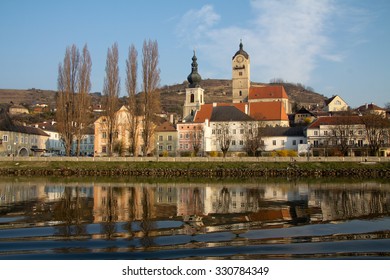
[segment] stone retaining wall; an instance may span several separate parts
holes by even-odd
[[[306,170],[292,167],[281,169],[246,169],[230,168],[208,169],[170,169],[157,168],[125,169],[96,170],[80,169],[61,169],[47,170],[41,169],[37,170],[29,169],[16,169],[11,168],[5,169],[0,169],[0,176],[44,176],[67,177],[73,176],[78,177],[143,177],[166,178],[188,177],[197,178],[248,178],[273,177],[271,178],[282,177],[290,178],[299,177],[315,177],[319,178],[332,177],[374,178],[390,178],[390,169],[356,169],[352,168],[340,169],[320,169]]]

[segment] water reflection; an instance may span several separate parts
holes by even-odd
[[[207,257],[230,258],[282,258],[295,256],[312,257],[390,256],[389,236],[390,226],[390,184],[373,182],[347,183],[274,182],[260,183],[153,183],[52,183],[43,181],[30,183],[0,182],[0,254],[3,258],[16,257],[47,258],[46,254],[72,258],[91,258],[92,254],[105,252],[100,258],[203,258]],[[345,242],[369,239],[371,243],[365,250]],[[351,249],[340,250],[333,245],[341,245]]]

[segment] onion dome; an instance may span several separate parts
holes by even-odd
[[[240,41],[239,48],[239,49],[235,54],[232,59],[233,61],[234,59],[237,55],[243,55],[247,60],[249,57],[249,56],[247,52],[243,50],[243,46],[242,41]]]
[[[193,54],[192,61],[193,61],[191,65],[192,66],[192,70],[190,74],[188,75],[187,79],[190,84],[189,87],[192,88],[199,87],[199,85],[202,79],[201,78],[200,74],[198,73],[198,69],[197,58],[194,50],[194,56]]]

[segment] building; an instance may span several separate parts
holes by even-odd
[[[141,133],[143,126],[142,117],[138,116],[135,119],[134,125],[136,126],[134,138],[134,142],[130,136],[132,115],[126,106],[122,106],[115,114],[115,127],[113,148],[112,152],[116,155],[126,155],[135,156],[142,155],[142,148],[143,142]],[[94,156],[108,156],[108,131],[106,123],[107,121],[107,116],[100,116],[94,123]],[[155,150],[154,145],[150,145],[148,152],[148,154]],[[130,152],[130,148],[133,143],[135,146],[135,153]],[[154,143],[154,138],[150,142]]]
[[[51,122],[42,122],[34,125],[35,127],[40,129],[44,131],[45,133],[49,135],[49,137],[47,141],[46,142],[45,148],[47,152],[58,155],[65,155],[66,153],[65,148],[62,141],[55,122],[53,121]]]
[[[372,103],[368,104],[367,103],[363,105],[354,110],[360,115],[371,114],[375,114],[380,115],[384,117],[386,117],[386,109],[380,107]]]
[[[232,97],[233,103],[247,102],[249,93],[250,85],[250,59],[248,53],[244,51],[242,41],[239,45],[239,49],[232,58]]]
[[[334,112],[347,111],[349,106],[348,105],[340,96],[336,95],[330,98],[325,101],[325,106],[323,110],[326,112]]]
[[[177,146],[178,140],[177,133],[178,135],[176,128],[169,122],[167,121],[156,127],[155,132],[156,145],[159,156],[176,156]]]
[[[40,129],[39,128],[15,125],[6,113],[2,113],[0,116],[0,156],[38,156],[46,151],[46,143],[50,136]]]
[[[189,155],[193,153],[197,154],[204,151],[204,123],[191,122],[183,122],[177,124],[178,141],[178,145],[177,149],[178,155]]]
[[[292,150],[297,151],[298,149],[298,145],[302,144],[306,144],[306,138],[305,134],[304,127],[298,127],[267,127],[263,129],[261,138],[264,144],[264,151],[288,150]]]
[[[270,85],[268,86],[254,86],[250,87],[249,92],[248,101],[249,103],[258,102],[281,102],[285,108],[285,112],[288,114],[292,112],[292,107],[284,87],[280,85]]]
[[[186,93],[185,100],[183,108],[183,121],[192,121],[196,111],[200,109],[200,106],[204,104],[204,90],[200,87],[201,77],[198,72],[198,68],[197,59],[194,51],[192,59],[192,72],[188,75],[187,79],[190,87],[186,88]]]
[[[369,145],[366,134],[366,127],[359,116],[330,116],[326,117],[320,117],[307,127],[307,142],[314,155],[348,156],[359,155],[359,156],[368,155],[368,145]]]

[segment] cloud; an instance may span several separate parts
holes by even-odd
[[[244,48],[250,55],[253,81],[267,82],[273,78],[282,78],[286,81],[307,83],[320,58],[333,61],[341,61],[343,56],[329,52],[331,42],[327,34],[331,17],[336,9],[332,0],[313,1],[309,0],[254,0],[250,2],[251,12],[244,21],[227,27],[216,26],[221,18],[211,5],[204,6],[199,10],[191,10],[182,17],[177,28],[178,35],[183,44],[188,44],[200,51],[205,60],[215,67],[215,75],[230,76],[230,59],[238,49],[239,39],[243,40]]]
[[[205,5],[199,10],[191,10],[184,14],[180,20],[176,28],[176,31],[183,44],[193,45],[191,47],[196,47],[204,35],[220,20],[220,16],[216,13],[211,5]]]

